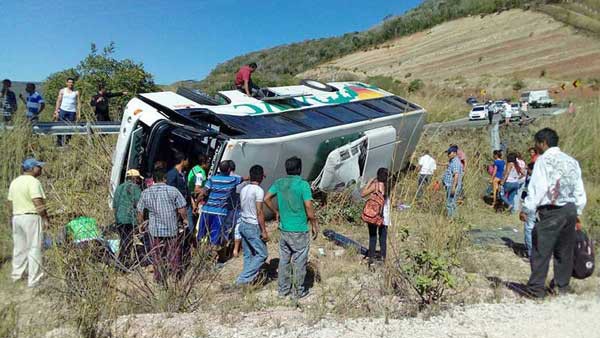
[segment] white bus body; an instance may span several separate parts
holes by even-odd
[[[362,184],[375,175],[378,167],[386,167],[394,171],[402,169],[408,162],[420,138],[425,119],[425,112],[423,108],[376,87],[357,82],[327,83],[328,90],[306,85],[269,88],[278,97],[260,101],[237,91],[225,91],[218,94],[229,103],[216,105],[202,104],[173,92],[165,92],[142,94],[130,101],[124,112],[119,136],[113,158],[111,181],[111,192],[123,181],[126,170],[133,168],[139,169],[143,175],[151,175],[156,161],[162,161],[169,169],[173,164],[173,152],[178,151],[186,153],[192,160],[198,154],[205,154],[212,159],[210,174],[215,173],[218,162],[232,159],[236,164],[236,173],[246,176],[251,165],[260,164],[265,170],[266,178],[263,184],[267,188],[277,178],[286,176],[284,165],[285,159],[296,156],[302,159],[302,176],[310,182],[316,190],[330,191],[344,188],[353,184]]]

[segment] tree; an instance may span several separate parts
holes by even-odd
[[[116,49],[115,45],[112,41],[108,46],[103,47],[101,54],[94,43],[91,44],[90,53],[75,67],[51,74],[44,83],[44,92],[47,103],[54,106],[60,89],[64,87],[67,78],[71,77],[76,80],[76,89],[80,91],[82,102],[82,117],[91,119],[93,115],[89,104],[91,97],[97,93],[99,85],[104,85],[108,91],[127,91],[129,95],[111,99],[111,116],[115,119],[119,119],[123,108],[129,99],[137,93],[151,92],[159,89],[154,83],[152,75],[145,71],[142,63],[137,63],[129,59],[118,60],[113,57]]]

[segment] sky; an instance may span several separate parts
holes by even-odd
[[[112,0],[97,1],[87,0],[69,1],[47,0],[3,1],[0,19],[0,78],[9,78],[16,81],[42,81],[51,73],[75,66],[89,53],[92,41],[100,48],[114,40],[116,46],[116,59],[128,58],[144,64],[146,70],[153,74],[158,84],[169,84],[179,80],[202,79],[218,64],[238,55],[283,44],[365,30],[381,22],[387,14],[399,15],[418,4],[420,0],[337,0],[255,1],[221,0],[204,1]]]

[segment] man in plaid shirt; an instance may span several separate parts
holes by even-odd
[[[457,154],[458,152],[458,147],[454,145],[447,150],[449,161],[447,169],[444,174],[443,179],[443,183],[445,187],[447,196],[446,201],[447,214],[449,218],[453,218],[456,215],[457,199],[462,188],[463,167]]]
[[[178,239],[179,229],[187,227],[188,222],[186,208],[186,200],[176,188],[166,184],[166,172],[163,170],[156,170],[153,175],[155,182],[151,187],[143,191],[137,206],[139,224],[142,224],[144,210],[148,210],[149,216],[148,229],[152,239],[152,258],[154,266],[154,277],[157,282],[162,282],[165,278],[165,272],[169,271],[179,277],[181,274],[181,256]],[[182,226],[180,227],[178,220],[178,214],[182,221]]]

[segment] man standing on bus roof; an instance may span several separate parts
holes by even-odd
[[[257,64],[253,62],[248,64],[241,67],[237,73],[235,79],[235,85],[238,90],[242,92],[251,97],[260,89],[256,86],[254,84],[251,77],[252,73],[257,69]]]

